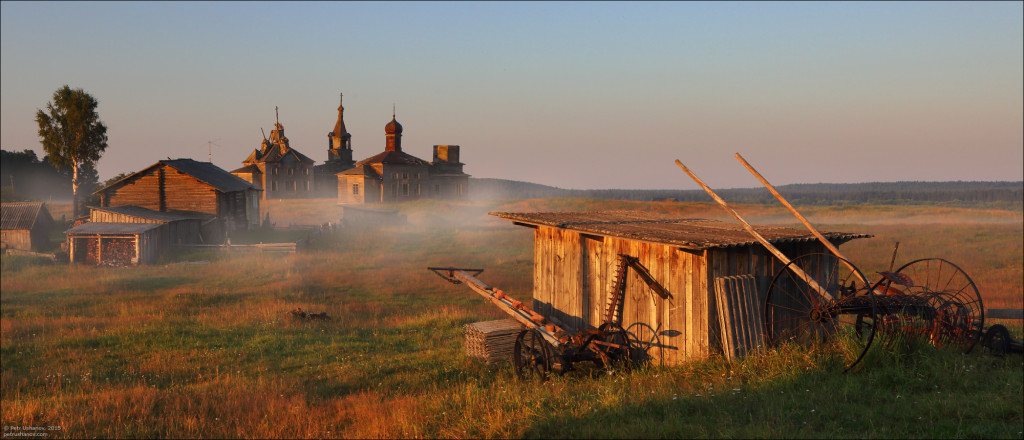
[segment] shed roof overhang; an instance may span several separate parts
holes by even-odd
[[[678,218],[660,214],[637,211],[599,211],[595,212],[538,212],[530,213],[492,212],[488,214],[513,221],[516,225],[549,227],[574,231],[584,234],[646,242],[671,246],[691,251],[760,245],[758,241],[741,225],[706,219]],[[806,231],[790,228],[753,225],[754,229],[772,244],[814,242],[818,239]],[[866,238],[872,235],[840,232],[822,232],[835,246],[857,238]]]

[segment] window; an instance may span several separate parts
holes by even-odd
[[[292,192],[296,191],[296,185],[295,181],[291,181],[290,184],[290,189]]]
[[[398,186],[397,182],[393,182],[392,185],[392,192],[393,196],[397,196],[397,190]]]
[[[274,179],[271,183],[271,191],[277,191],[277,181],[275,180]],[[275,168],[275,172],[276,174],[276,170]]]
[[[417,183],[415,189],[416,187],[416,195],[419,196],[421,195],[421,190],[420,185],[421,184]]]
[[[304,186],[304,191],[309,191],[309,182],[307,181],[302,182],[304,183],[303,188]]]
[[[407,173],[403,173],[403,179],[407,179],[409,178],[409,174]]]
[[[407,183],[403,183],[402,186],[403,196],[409,196],[409,184]]]
[[[435,184],[434,187],[434,192],[435,194],[439,194],[440,192],[440,188],[439,184]]]
[[[274,167],[272,170],[272,174],[275,176],[278,175],[278,168]]]
[[[290,176],[294,175],[294,168],[289,168],[288,171],[288,175]]]
[[[457,194],[461,197],[463,194],[463,183],[462,185],[461,183],[457,185]]]
[[[399,175],[400,174],[396,172],[392,174],[394,179],[398,179]]]
[[[355,195],[359,195],[359,184],[353,184],[352,187],[352,194]]]

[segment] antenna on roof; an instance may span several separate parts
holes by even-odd
[[[396,106],[393,102],[393,119],[395,119],[395,112],[396,114],[395,110]]]
[[[221,145],[214,143],[219,140],[221,139],[219,138],[217,139],[208,141],[208,146],[209,162],[212,163],[212,145],[215,145],[219,146]]]

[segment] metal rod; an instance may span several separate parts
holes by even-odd
[[[822,234],[813,227],[807,219],[803,216],[758,172],[738,153],[735,153],[735,157],[756,177],[760,180],[765,187],[799,220],[800,220],[807,229],[822,242],[822,244],[836,256],[840,257],[840,261],[859,276],[865,285],[870,284],[870,281],[846,259],[836,247]]]
[[[762,236],[748,223],[709,187],[677,159],[675,163],[708,193],[711,197],[740,223],[756,239],[789,268],[795,274],[828,301],[833,301],[834,297],[823,288],[811,277],[804,272],[801,268],[796,265],[790,264],[791,260],[769,242]]]

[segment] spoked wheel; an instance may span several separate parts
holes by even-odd
[[[896,271],[913,281],[913,285],[906,288],[908,292],[918,296],[930,298],[930,303],[935,312],[930,335],[931,342],[936,345],[953,345],[961,348],[965,353],[969,353],[980,339],[984,328],[984,310],[981,297],[974,282],[961,268],[946,260],[938,258],[931,258],[912,261]]]
[[[516,339],[514,345],[513,358],[516,376],[523,381],[532,375],[542,382],[549,378],[552,367],[551,351],[547,342],[537,330],[521,330]]]
[[[599,332],[603,335],[600,339],[593,342],[597,347],[602,366],[607,372],[618,371],[630,372],[631,368],[633,348],[628,334],[622,327],[617,324],[611,323],[604,323],[599,328]]]
[[[770,347],[791,343],[816,348],[840,357],[845,371],[849,371],[863,358],[875,337],[877,322],[875,294],[863,284],[863,274],[845,259],[828,254],[807,254],[793,260],[776,275],[769,286],[765,301],[764,318],[766,343]],[[818,283],[833,299],[829,300],[792,272],[792,266],[798,266]]]

